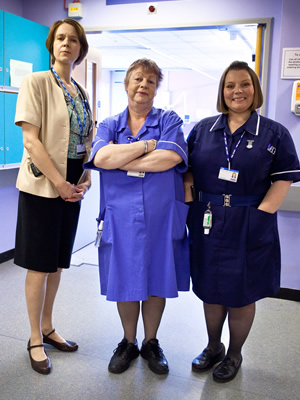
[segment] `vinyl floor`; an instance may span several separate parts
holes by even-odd
[[[158,337],[169,363],[170,371],[167,376],[159,376],[150,371],[145,360],[140,357],[132,363],[129,369],[121,375],[115,375],[108,372],[107,366],[114,349],[122,338],[122,330],[115,303],[109,302],[99,294],[99,282],[96,249],[92,244],[73,254],[71,268],[63,273],[54,311],[54,326],[67,339],[77,341],[80,349],[75,353],[63,353],[46,344],[47,351],[53,366],[51,373],[46,376],[40,375],[31,369],[26,345],[30,334],[25,302],[24,285],[26,271],[14,265],[12,260],[0,264],[0,400],[195,400],[300,400],[300,302],[268,298],[258,302],[254,324],[243,350],[243,364],[237,376],[233,381],[223,384],[213,382],[211,371],[200,374],[191,371],[191,360],[200,353],[206,345],[207,338],[201,301],[191,292],[180,293],[179,298],[168,300]],[[143,339],[143,331],[141,321],[139,322],[137,339],[140,345]],[[228,347],[228,330],[225,324],[222,341]]]

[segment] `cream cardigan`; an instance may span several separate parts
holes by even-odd
[[[49,155],[53,163],[62,176],[66,179],[67,163],[67,157],[69,141],[69,116],[62,89],[58,85],[51,71],[46,71],[42,72],[36,72],[25,77],[22,82],[19,92],[17,102],[15,118],[15,124],[21,126],[23,121],[36,126],[40,128],[39,138]],[[44,197],[53,198],[60,196],[52,182],[44,176],[35,177],[32,172],[30,166],[31,161],[29,153],[24,149],[23,157],[17,179],[16,187],[20,190],[32,194]],[[91,127],[87,144],[87,153],[84,160],[85,162],[88,158],[90,151],[93,132],[93,128]],[[80,86],[85,93],[84,89]]]

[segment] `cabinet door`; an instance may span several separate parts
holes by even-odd
[[[48,50],[46,49],[45,42],[48,34],[49,28],[18,16],[5,12],[4,13],[4,41],[5,45],[4,50],[4,61],[5,65],[4,82],[4,86],[10,86],[10,59],[31,63],[33,64],[33,72],[46,70],[49,69],[49,62],[50,60]]]
[[[0,164],[4,164],[4,118],[1,117],[0,120]],[[4,93],[1,93],[0,91],[0,109],[1,115],[5,116],[4,115]]]
[[[9,164],[20,163],[22,158],[23,150],[23,146],[22,129],[14,124],[15,113],[16,109],[17,93],[4,93],[4,104],[5,120],[4,125],[5,136],[4,140],[5,148],[5,164]]]
[[[3,85],[4,77],[4,57],[3,53],[4,49],[3,42],[3,11],[0,11],[0,85]]]

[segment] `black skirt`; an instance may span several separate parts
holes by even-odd
[[[66,202],[59,197],[55,198],[48,198],[37,196],[23,192],[19,192],[19,198],[15,250],[15,256],[14,260],[15,264],[27,269],[47,273],[56,272],[58,268],[69,268],[78,223],[80,208],[80,202]],[[76,183],[82,172],[82,160],[72,160],[68,159],[68,166],[67,181],[71,183]]]

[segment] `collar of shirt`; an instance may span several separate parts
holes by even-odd
[[[241,134],[244,130],[245,131],[253,135],[253,136],[257,136],[259,133],[259,117],[256,111],[253,111],[248,119],[245,124],[241,127],[242,129]],[[227,114],[221,114],[216,120],[211,129],[209,130],[212,132],[222,130],[220,131],[224,132],[228,126],[227,123]],[[239,131],[238,129],[237,134]]]
[[[125,130],[128,126],[127,122],[128,116],[128,106],[123,112],[118,115],[117,135],[118,134]],[[144,126],[146,127],[153,126],[153,127],[158,125],[158,112],[156,108],[152,107],[146,118],[146,120]],[[142,130],[141,133],[143,132]]]

